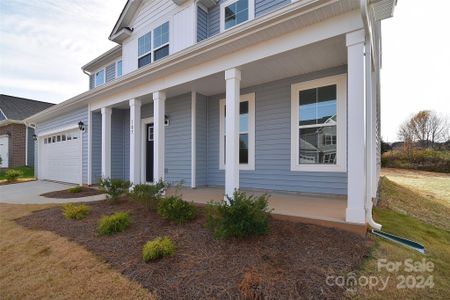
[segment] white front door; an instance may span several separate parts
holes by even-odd
[[[52,180],[57,181],[80,184],[82,181],[82,144],[80,130],[76,129],[76,130],[67,131],[54,134],[40,138],[39,161],[39,175],[40,179]]]
[[[0,168],[8,168],[9,164],[9,137],[6,135],[2,136],[0,136],[0,155],[1,159]]]

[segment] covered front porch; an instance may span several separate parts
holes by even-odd
[[[89,178],[90,185],[102,177],[128,179],[134,184],[155,182],[162,179],[174,184],[182,183],[184,200],[202,203],[212,200],[224,200],[224,195],[232,195],[236,188],[256,194],[267,192],[272,195],[270,203],[275,215],[336,227],[356,225],[360,229],[365,223],[364,201],[366,192],[363,188],[364,172],[364,125],[364,31],[356,31],[326,39],[257,60],[163,89],[145,93],[132,98],[122,95],[122,101],[99,101],[89,107],[91,156]],[[344,131],[338,132],[339,156],[344,158],[340,167],[328,170],[323,168],[295,169],[291,162],[297,159],[293,153],[293,134],[298,134],[298,128],[292,131],[292,112],[299,108],[292,108],[292,86],[303,82],[318,81],[329,77],[347,78],[344,89],[340,89],[345,105],[337,110],[343,119],[340,126]],[[245,129],[241,127],[242,113],[241,102],[248,102]],[[245,147],[241,146],[245,135]],[[243,152],[246,158],[243,164],[242,158]],[[347,163],[347,157],[353,157]]]

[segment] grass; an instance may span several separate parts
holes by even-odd
[[[447,281],[450,276],[450,239],[448,206],[444,200],[427,197],[422,194],[401,185],[395,183],[386,178],[382,178],[382,191],[381,195],[382,207],[374,209],[374,219],[383,225],[383,230],[418,242],[424,245],[426,250],[426,256],[404,247],[379,238],[375,238],[376,243],[373,249],[371,258],[367,260],[360,270],[359,275],[374,276],[385,279],[389,277],[389,283],[384,291],[366,288],[360,288],[354,297],[360,299],[446,299],[450,293],[450,286]],[[427,273],[409,273],[403,268],[394,273],[384,270],[378,271],[378,259],[385,259],[390,262],[403,262],[407,259],[411,259],[415,262],[425,259],[434,263],[434,271]],[[398,289],[399,275],[412,276],[433,276],[434,287],[422,289],[414,288]],[[449,190],[450,186],[445,186],[444,189]]]
[[[29,230],[17,225],[13,220],[29,214],[33,211],[50,207],[46,205],[12,205],[0,204],[0,299],[7,299],[150,299],[154,298],[142,287],[138,283],[132,282],[77,244],[50,232]]]
[[[400,169],[383,169],[382,174],[392,181],[401,185],[405,186],[426,197],[432,197],[434,201],[445,200],[449,206],[450,204],[450,174],[421,171],[415,171]]]
[[[11,169],[16,170],[22,172],[22,175],[18,178],[25,179],[34,178],[34,169],[35,168],[23,166],[25,167],[10,168],[10,169],[0,171],[0,180],[4,180],[6,179],[5,176],[6,171]]]

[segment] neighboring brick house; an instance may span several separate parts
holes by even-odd
[[[23,166],[34,166],[34,140],[33,142],[34,129],[26,125],[24,120],[29,117],[52,106],[54,104],[38,101],[0,94],[0,153],[1,161],[0,168],[7,168]]]

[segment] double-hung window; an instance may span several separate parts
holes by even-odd
[[[241,170],[255,170],[255,93],[250,94],[242,95],[240,99],[239,124],[239,162]],[[219,142],[220,146],[219,157],[220,160],[219,169],[225,169],[226,161],[226,107],[225,98],[220,101],[220,140]]]
[[[105,82],[105,70],[103,69],[95,73],[95,86],[97,87],[104,84]]]
[[[153,45],[154,57],[154,61],[156,61],[169,55],[169,22],[167,22],[155,28],[153,32]]]
[[[292,85],[291,106],[291,171],[346,171],[346,75],[340,75]]]
[[[151,54],[152,56],[151,49],[151,32],[149,32],[138,38],[138,68],[140,68],[146,65],[151,63]]]
[[[229,0],[222,3],[220,9],[221,9],[220,13],[221,25],[221,31],[224,31],[254,18],[255,13],[254,0]]]

